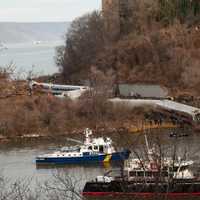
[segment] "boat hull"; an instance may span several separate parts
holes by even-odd
[[[87,182],[82,193],[83,196],[89,196],[93,197],[98,196],[136,196],[140,197],[140,196],[144,197],[163,196],[176,197],[199,196],[200,198],[200,182],[192,182],[186,183],[188,182],[177,183],[173,185],[168,185],[168,183],[158,183],[160,184],[151,183],[149,184],[132,182],[122,181],[113,181],[109,183],[93,182]]]
[[[114,154],[110,154],[92,155],[87,155],[79,157],[66,157],[62,156],[58,157],[37,157],[36,160],[36,164],[82,164],[87,163],[85,164],[94,163],[104,163],[114,161],[122,161],[128,159],[130,152],[129,150],[125,150],[125,151],[113,153]]]

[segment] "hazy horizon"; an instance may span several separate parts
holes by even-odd
[[[5,23],[9,24],[10,23],[14,23],[12,24],[16,23],[21,24],[19,23],[24,24],[33,23],[31,24],[38,23],[69,23],[72,21],[28,21],[30,22],[22,21],[0,21],[0,23]]]
[[[69,22],[82,15],[92,11],[101,9],[101,0],[58,0],[21,0],[8,0],[4,1],[0,1],[0,11],[1,15],[0,18],[0,22],[15,23],[34,23],[41,22],[39,23],[46,22]]]
[[[10,43],[22,43],[26,42],[43,41],[55,41],[62,40],[70,25],[70,22],[24,22],[26,23],[20,22],[0,22],[0,41],[7,44]]]

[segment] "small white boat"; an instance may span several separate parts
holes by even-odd
[[[8,49],[4,44],[0,42],[0,51],[7,50]]]

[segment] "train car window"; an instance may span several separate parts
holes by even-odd
[[[200,114],[196,114],[195,116],[195,120],[198,122],[200,122]]]

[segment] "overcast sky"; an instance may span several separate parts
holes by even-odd
[[[27,22],[50,21],[70,21],[77,17],[82,15],[83,14],[91,11],[95,9],[101,9],[101,0],[0,0],[0,21],[4,21],[21,22]]]

